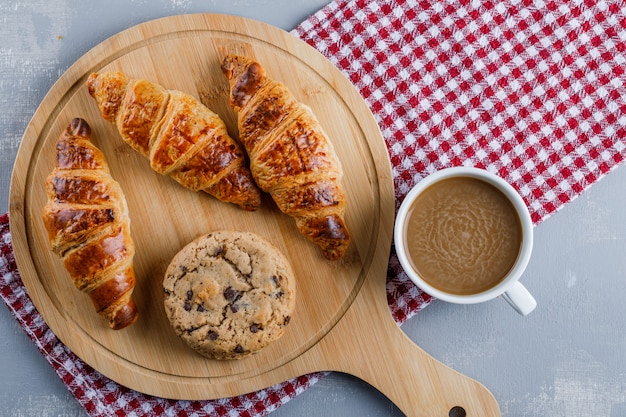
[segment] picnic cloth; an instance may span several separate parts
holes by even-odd
[[[542,222],[622,162],[625,156],[626,118],[626,7],[620,2],[586,0],[544,1],[514,0],[497,1],[454,0],[437,2],[376,0],[372,1],[332,1],[290,32],[320,51],[348,77],[367,102],[381,128],[392,164],[397,209],[409,189],[427,175],[445,167],[464,165],[480,167],[500,175],[516,188],[529,207],[534,224]],[[34,306],[23,285],[13,255],[7,214],[0,217],[0,296],[35,345],[90,416],[264,416],[301,393],[323,377],[324,373],[308,374],[247,395],[208,401],[178,401],[146,396],[111,381],[76,357],[50,330]],[[391,314],[400,325],[430,303],[433,299],[419,291],[402,271],[393,248],[388,267],[387,293]]]

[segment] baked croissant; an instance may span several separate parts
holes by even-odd
[[[297,101],[284,84],[268,78],[261,64],[246,57],[233,55],[227,55],[222,62],[222,70],[230,82],[230,105],[238,114],[239,139],[248,152],[251,172],[258,186],[264,191],[270,193],[280,210],[294,218],[298,229],[303,235],[318,245],[327,259],[336,260],[344,255],[351,240],[344,218],[346,198],[341,186],[342,170],[339,160],[330,141],[309,107]]]
[[[130,79],[122,72],[105,72],[100,74],[94,73],[88,78],[87,85],[90,95],[95,99],[104,118],[116,125],[124,141],[149,159],[152,167],[158,173],[170,176],[185,187],[195,191],[204,191],[223,201],[233,203],[249,211],[257,210],[261,203],[261,195],[247,168],[244,150],[228,134],[225,123],[213,112],[193,97],[179,91],[168,90],[152,82],[140,79]]]
[[[138,319],[138,312],[132,296],[136,281],[133,266],[135,248],[130,233],[130,223],[126,201],[120,185],[111,177],[108,166],[101,151],[90,142],[91,130],[87,122],[76,117],[60,136],[56,144],[57,158],[56,166],[46,180],[47,202],[43,209],[42,215],[53,252],[60,256],[76,288],[89,294],[97,312],[107,320],[111,329],[119,330],[132,324]]]

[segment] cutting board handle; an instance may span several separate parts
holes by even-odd
[[[330,370],[348,373],[359,378],[373,386],[385,395],[409,417],[497,417],[501,416],[499,407],[492,393],[478,382],[457,372],[436,360],[413,342],[400,328],[391,317],[386,300],[371,295],[381,291],[362,291],[346,314],[324,339],[319,347],[324,349],[323,354]]]

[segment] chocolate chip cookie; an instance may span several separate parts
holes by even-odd
[[[232,231],[218,231],[198,238],[183,248],[172,260],[166,272],[163,283],[165,295],[164,305],[167,316],[175,331],[191,348],[206,357],[221,360],[242,358],[258,351],[282,336],[295,308],[295,279],[290,263],[280,251],[266,240],[253,233]]]

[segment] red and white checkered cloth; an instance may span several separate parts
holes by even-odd
[[[330,59],[357,87],[370,106],[382,130],[392,162],[397,205],[412,186],[427,174],[448,166],[473,165],[501,175],[519,191],[528,206],[537,225],[618,165],[626,157],[626,6],[620,1],[549,0],[413,1],[333,1],[292,31]],[[162,416],[169,415],[264,416],[300,393],[322,377],[322,373],[306,375],[249,395],[213,401],[173,401],[147,396],[119,386],[82,362],[54,336],[34,307],[23,286],[13,258],[7,215],[1,217],[0,295],[20,324],[90,416]],[[390,307],[395,320],[400,324],[428,304],[431,298],[419,292],[402,272],[393,250],[389,266],[387,291]]]

